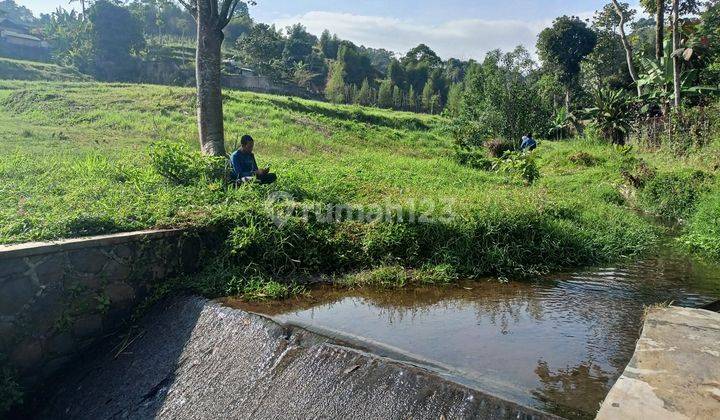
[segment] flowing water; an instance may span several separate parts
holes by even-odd
[[[593,417],[603,399],[630,359],[641,328],[644,309],[647,305],[672,303],[679,306],[698,307],[720,299],[720,269],[671,250],[666,250],[651,258],[623,265],[550,276],[539,281],[501,283],[491,280],[444,287],[422,287],[396,291],[360,290],[342,290],[326,287],[316,289],[308,297],[273,303],[247,303],[229,300],[230,305],[267,315],[281,321],[336,331],[394,348],[415,358],[426,360],[465,383],[517,402],[571,418]]]

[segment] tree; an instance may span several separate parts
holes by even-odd
[[[433,113],[433,98],[436,93],[432,80],[428,79],[423,89],[421,97],[423,110],[427,112]]]
[[[369,106],[373,105],[374,101],[374,94],[369,82],[368,79],[365,79],[362,84],[357,96],[357,103],[364,106]]]
[[[238,58],[246,65],[251,67],[261,74],[275,78],[282,78],[282,67],[281,63],[285,46],[285,41],[281,34],[272,26],[264,24],[255,24],[248,34],[243,35],[237,40],[236,45],[238,52]]]
[[[412,49],[400,60],[405,67],[412,66],[422,63],[428,64],[427,65],[432,68],[442,66],[442,61],[436,53],[425,44],[420,44]]]
[[[298,24],[286,28],[287,36],[282,56],[286,66],[290,67],[301,61],[306,61],[308,57],[312,54],[314,45],[318,42],[317,38],[308,32],[304,26],[298,23]]]
[[[672,56],[673,64],[673,72],[674,76],[673,80],[674,90],[674,105],[677,109],[681,103],[681,82],[680,78],[681,74],[681,56],[677,53],[680,46],[680,27],[679,23],[680,5],[680,0],[672,0],[672,18],[673,52]]]
[[[398,60],[393,59],[388,66],[387,73],[387,78],[391,80],[393,84],[397,86],[404,87],[405,85],[406,77],[405,72],[402,66]]]
[[[523,47],[518,47],[514,51],[503,54],[498,50],[488,53],[481,66],[471,67],[465,80],[465,92],[461,103],[459,115],[453,125],[453,132],[457,145],[464,150],[482,146],[487,139],[498,137],[514,142],[519,140],[523,134],[529,131],[540,132],[547,132],[551,115],[550,109],[544,105],[534,81],[537,77],[530,54]]]
[[[392,82],[388,79],[384,79],[380,84],[378,94],[378,99],[377,103],[379,107],[384,108],[392,108],[393,104],[393,87]]]
[[[462,99],[463,91],[463,83],[455,83],[450,86],[448,93],[446,108],[446,112],[451,116],[457,116],[459,113]]]
[[[629,10],[629,5],[625,3],[621,5],[617,0],[612,0],[612,3],[615,9],[618,19],[617,26],[620,33],[621,40],[626,53],[626,60],[629,73],[636,85],[638,97],[642,95],[642,91],[641,87],[638,83],[638,78],[634,63],[633,62],[633,55],[632,48],[627,38],[625,31],[625,23],[628,16],[632,17],[632,14],[628,12]]]
[[[337,57],[340,42],[335,34],[331,36],[330,32],[326,29],[322,34],[319,41],[319,47],[323,54],[325,58],[335,60]]]
[[[120,80],[127,81],[134,80],[137,71],[136,64],[133,54],[138,53],[145,47],[145,40],[140,22],[130,11],[107,0],[97,0],[88,11],[88,19],[90,23],[89,32],[90,45],[92,52],[90,68],[95,77],[101,80],[110,81]]]
[[[333,103],[341,103],[345,102],[346,88],[345,79],[345,70],[343,62],[339,61],[335,61],[330,68],[328,81],[325,90],[325,96],[327,100]]]
[[[403,107],[403,93],[402,89],[398,86],[394,84],[392,96],[393,96],[393,107],[396,109],[402,109]]]
[[[178,0],[195,18],[197,26],[196,53],[197,118],[199,137],[202,152],[207,155],[218,156],[225,156],[221,75],[222,56],[221,49],[224,38],[223,30],[232,19],[241,0]],[[255,4],[252,0],[247,3]]]
[[[613,32],[603,31],[598,33],[598,41],[594,50],[584,58],[581,64],[581,84],[586,93],[603,86],[609,86],[614,89],[623,89],[631,85],[633,81],[629,74],[627,65],[625,52],[619,35]]]
[[[337,56],[337,60],[343,62],[346,73],[346,83],[353,85],[360,85],[365,78],[374,79],[375,73],[368,55],[364,53],[355,45],[346,41],[341,41]]]
[[[410,111],[417,112],[418,110],[418,100],[417,95],[412,85],[409,86],[407,97],[407,106]]]
[[[580,69],[580,64],[583,58],[593,50],[597,41],[597,35],[582,21],[576,17],[561,16],[554,21],[553,26],[545,29],[540,33],[537,44],[538,53],[545,66],[552,68],[559,73],[559,79],[566,89],[566,107],[569,108],[571,88],[576,84]]]

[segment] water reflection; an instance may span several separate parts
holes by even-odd
[[[307,323],[371,339],[441,363],[461,372],[463,377],[479,386],[520,402],[573,418],[592,417],[600,403],[631,357],[641,326],[641,320],[645,305],[671,302],[685,306],[698,307],[720,297],[720,270],[673,252],[665,252],[656,257],[624,266],[555,275],[532,283],[484,281],[446,287],[425,287],[391,292],[374,290],[342,290],[326,287],[314,291],[310,297],[277,303],[252,304],[228,300],[229,304],[274,316],[284,321]]]

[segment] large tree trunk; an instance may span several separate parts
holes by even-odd
[[[679,8],[679,0],[673,0],[672,17],[673,52],[672,56],[674,71],[674,104],[676,108],[680,106],[681,100],[681,83],[680,79],[681,73],[681,56],[677,53],[680,46]]]
[[[664,35],[665,21],[664,23],[665,15],[665,0],[656,0],[657,4],[656,15],[655,17],[656,21],[656,42],[655,46],[656,54],[656,58],[658,61],[662,59],[664,55]]]
[[[627,38],[625,30],[625,16],[617,0],[611,0],[620,19],[619,25],[619,29],[622,43],[626,53],[626,59],[629,72],[631,77],[637,88],[638,97],[642,95],[642,90],[638,82],[638,76],[633,61],[632,47]]]
[[[199,135],[202,152],[207,155],[218,156],[225,156],[222,95],[221,86],[221,47],[224,36],[217,18],[217,11],[213,9],[213,1],[198,1],[197,18],[196,82],[197,86],[197,114]]]

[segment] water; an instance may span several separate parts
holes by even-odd
[[[720,271],[717,266],[708,265],[673,251],[664,251],[657,256],[627,265],[556,275],[532,283],[514,282],[503,284],[491,280],[444,287],[423,287],[398,291],[357,290],[345,291],[327,287],[317,289],[308,297],[277,303],[253,304],[230,300],[231,305],[268,315],[285,322],[307,324],[369,339],[401,350],[418,358],[431,360],[466,383],[518,402],[571,418],[591,418],[631,357],[641,328],[645,305],[672,303],[679,306],[698,307],[720,298]]]

